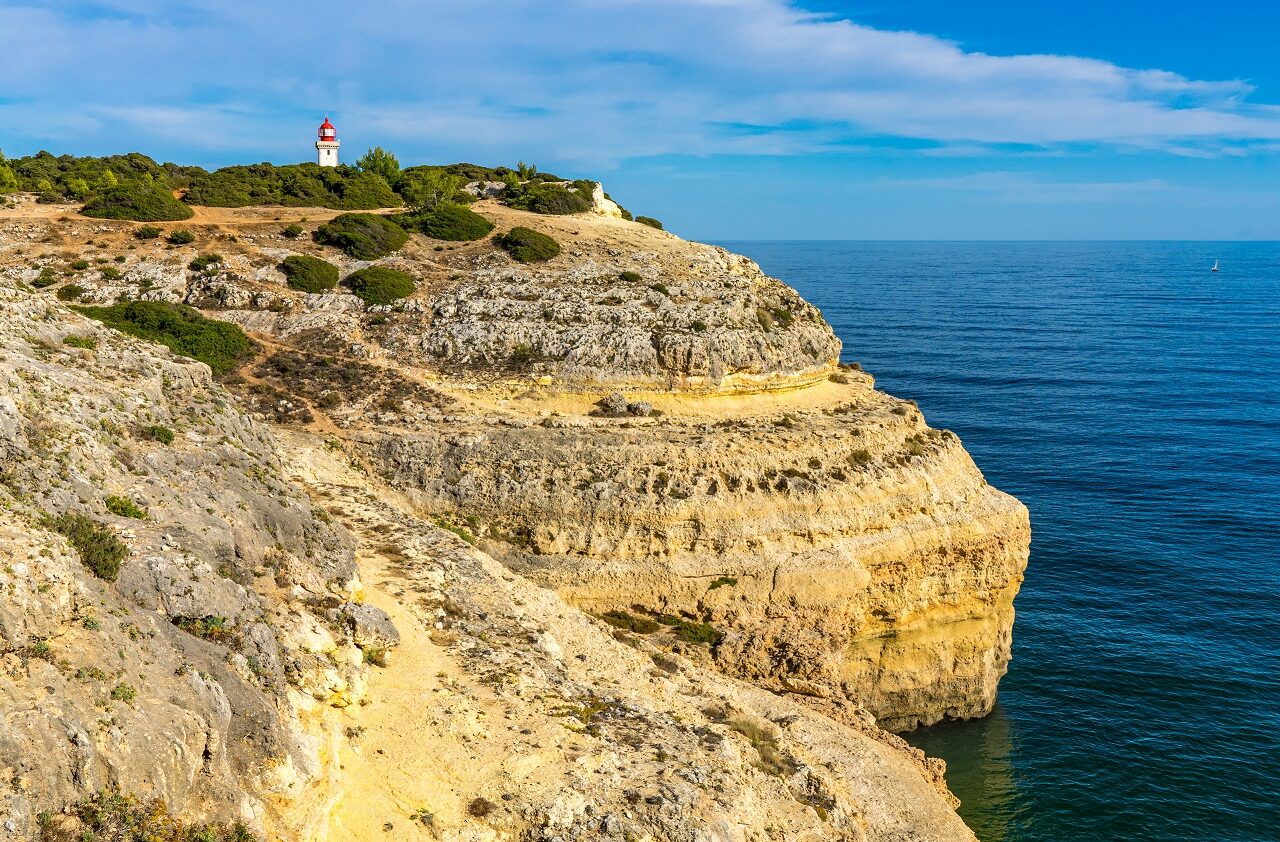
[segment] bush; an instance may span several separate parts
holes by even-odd
[[[403,272],[383,267],[369,267],[352,273],[344,282],[354,294],[370,305],[379,305],[388,304],[412,294],[416,289],[416,285],[411,277]]]
[[[160,186],[138,182],[106,189],[100,192],[82,208],[81,213],[88,217],[140,221],[168,221],[188,219],[194,214],[189,207],[173,197],[169,191]]]
[[[82,271],[88,269],[90,265],[89,261],[84,259],[78,259],[70,263],[70,268],[77,271]]]
[[[589,191],[585,196],[579,191],[572,191],[561,185],[528,184],[506,200],[511,207],[546,215],[563,215],[584,212],[592,208]]]
[[[145,428],[143,432],[147,438],[168,445],[174,441],[174,432],[170,429],[161,425],[153,425]]]
[[[69,335],[63,338],[63,345],[82,349],[93,350],[97,348],[97,340],[91,337],[83,337],[75,335]]]
[[[77,284],[67,284],[57,290],[56,296],[59,300],[66,301],[71,301],[79,299],[87,289]]]
[[[123,301],[108,307],[80,307],[79,311],[111,327],[142,339],[163,344],[175,353],[204,362],[218,375],[226,374],[253,351],[253,345],[237,325],[206,318],[193,308],[185,305],[148,301]]]
[[[113,583],[118,577],[121,563],[128,553],[126,545],[107,527],[83,515],[67,513],[50,520],[48,526],[65,537],[77,552],[83,564],[99,577]]]
[[[624,282],[635,283],[642,281],[642,276],[638,273],[634,271],[623,271],[620,276]]]
[[[141,240],[147,240],[159,238],[162,232],[160,228],[153,226],[142,226],[133,232],[134,237]]]
[[[57,276],[52,268],[47,267],[42,269],[38,277],[33,280],[31,285],[38,289],[46,288],[55,284],[59,281]]]
[[[383,216],[372,214],[361,213],[357,214],[342,214],[330,222],[318,227],[314,235],[315,242],[336,247],[350,256],[362,260],[371,260],[393,253],[408,241],[408,233],[397,224]]]
[[[364,210],[400,206],[402,202],[382,176],[375,172],[364,172],[345,166],[329,168],[313,163],[280,166],[263,163],[255,165],[226,167],[211,173],[199,173],[193,177],[184,199],[187,204],[218,207],[242,207],[256,205],[279,205],[295,207],[315,206],[351,210]]]
[[[303,232],[301,225],[295,223],[287,226],[282,230],[281,234],[288,238],[298,238]]]
[[[525,227],[515,227],[506,234],[496,238],[496,243],[518,261],[524,263],[545,261],[554,257],[560,253],[560,246],[553,238],[541,233]]]
[[[105,280],[120,280],[123,276],[122,272],[117,268],[113,266],[108,266],[101,269],[101,277]]]
[[[136,689],[131,685],[123,683],[114,687],[110,694],[111,700],[122,701],[126,703],[131,703],[136,699],[137,693]]]
[[[640,634],[650,634],[657,631],[660,627],[657,622],[646,617],[638,616],[622,610],[613,610],[601,615],[601,619],[613,627]]]
[[[193,271],[202,272],[223,262],[223,257],[218,254],[203,254],[198,256],[189,263],[189,269]]]
[[[141,520],[145,520],[147,516],[147,511],[139,506],[130,499],[115,495],[110,495],[105,498],[105,505],[109,512],[118,516]]]
[[[196,237],[190,230],[180,229],[170,233],[166,238],[167,242],[173,245],[182,245],[189,244],[195,241]]]
[[[280,270],[287,278],[287,285],[291,288],[310,293],[322,293],[335,287],[339,278],[339,268],[324,260],[306,255],[290,255],[279,265]]]
[[[658,220],[654,218],[646,216],[636,216],[634,220],[636,222],[660,230],[664,230],[663,224]]]
[[[494,228],[493,222],[463,206],[447,202],[438,205],[432,210],[413,219],[414,224],[424,234],[435,239],[450,241],[472,241],[481,239],[489,234]]]

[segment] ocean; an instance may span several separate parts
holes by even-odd
[[[1018,496],[1030,509],[1033,533],[1030,566],[1015,608],[1014,657],[995,711],[985,720],[941,725],[906,735],[913,744],[948,762],[948,783],[962,801],[961,814],[983,842],[1184,842],[1256,842],[1280,839],[1280,243],[1103,242],[1076,243],[726,242],[725,247],[751,257],[819,306],[844,343],[844,361],[862,363],[883,390],[918,401],[930,425],[956,431],[992,485]]]

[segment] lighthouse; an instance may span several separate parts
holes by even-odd
[[[318,138],[315,144],[317,151],[319,165],[323,167],[336,167],[338,163],[338,151],[340,144],[337,138],[335,128],[326,116],[324,121],[318,130]]]

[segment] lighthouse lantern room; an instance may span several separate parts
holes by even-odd
[[[326,116],[324,121],[318,130],[318,138],[315,144],[317,151],[319,166],[335,167],[338,165],[338,152],[340,144],[337,138],[335,128]]]

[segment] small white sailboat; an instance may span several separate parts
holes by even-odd
[[[1216,259],[1210,272],[1216,273],[1220,272],[1220,263],[1218,259]]]

